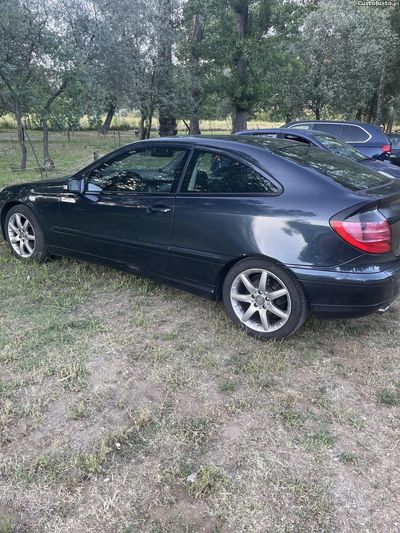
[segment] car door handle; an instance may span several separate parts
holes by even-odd
[[[152,213],[167,213],[172,209],[168,206],[164,205],[155,205],[147,208],[147,212]]]

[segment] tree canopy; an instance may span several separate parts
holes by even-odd
[[[233,132],[246,127],[248,118],[261,110],[275,120],[287,120],[306,117],[360,119],[392,128],[400,114],[400,9],[388,6],[369,7],[345,0],[139,0],[3,0],[0,6],[0,113],[12,113],[16,118],[22,153],[21,168],[26,168],[23,120],[27,117],[42,127],[44,136],[43,164],[51,164],[47,140],[48,128],[72,127],[85,114],[94,126],[106,132],[110,125],[113,114],[121,108],[135,108],[140,114],[139,138],[149,136],[154,117],[158,115],[160,135],[175,135],[177,120],[183,120],[191,133],[198,133],[200,119],[230,119]]]

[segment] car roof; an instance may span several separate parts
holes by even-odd
[[[303,119],[305,120],[300,120],[292,121],[281,127],[283,128],[289,124],[308,123],[329,123],[348,124],[352,124],[359,125],[364,124],[368,126],[374,126],[379,128],[380,127],[372,124],[364,123],[363,123],[357,120],[352,121],[346,120],[331,120]]]
[[[342,120],[321,120],[313,119],[315,120],[306,119],[302,120],[292,121],[281,127],[284,128],[295,124],[308,123],[314,123],[312,124],[319,123],[332,124],[353,125],[360,126],[364,128],[371,128],[378,131],[384,133],[380,126],[374,124],[364,123],[357,120],[352,121]]]
[[[299,129],[285,128],[281,127],[279,128],[266,128],[250,130],[244,130],[240,132],[236,133],[236,135],[251,135],[256,136],[257,134],[270,133],[280,133],[293,135],[297,135],[305,137],[314,137],[317,135],[327,135],[331,137],[336,139],[337,137],[327,132],[320,130]]]
[[[293,141],[284,139],[270,138],[265,137],[259,138],[250,135],[246,136],[228,135],[209,135],[207,136],[199,135],[193,136],[182,136],[164,137],[148,139],[141,141],[136,141],[130,144],[133,148],[138,143],[165,144],[176,144],[204,146],[207,147],[239,151],[238,145],[245,144],[253,147],[257,149],[269,150],[271,152],[279,148],[293,143]]]

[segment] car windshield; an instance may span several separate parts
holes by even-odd
[[[366,159],[364,155],[354,148],[349,145],[345,142],[331,135],[325,134],[316,134],[315,137],[321,143],[332,152],[336,154],[349,159],[353,161],[358,162]]]
[[[330,178],[347,189],[354,191],[359,191],[384,186],[394,180],[388,175],[384,175],[349,160],[324,151],[319,148],[312,146],[298,145],[283,146],[273,151],[280,157],[290,160],[301,166],[312,169]]]

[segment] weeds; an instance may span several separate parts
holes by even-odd
[[[220,473],[221,469],[213,464],[209,466],[201,466],[196,476],[194,483],[190,487],[190,493],[196,498],[204,497],[206,495],[216,488],[219,478],[220,480],[221,475]]]
[[[396,406],[400,404],[400,396],[392,391],[388,390],[382,390],[378,395],[379,401],[383,404],[390,406]]]
[[[349,453],[345,453],[343,452],[338,456],[339,462],[340,462],[347,465],[348,464],[356,464],[357,462],[357,455],[354,453],[353,452]]]

